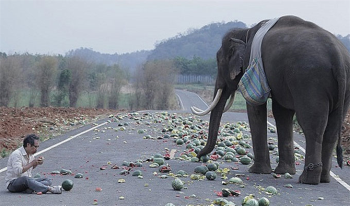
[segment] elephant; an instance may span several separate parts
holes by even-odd
[[[261,57],[267,82],[270,88],[270,98],[272,102],[272,110],[276,124],[278,140],[279,162],[273,172],[271,167],[267,138],[267,103],[256,104],[246,103],[250,131],[252,138],[254,157],[254,162],[248,171],[252,173],[267,174],[272,172],[279,174],[289,173],[296,174],[293,139],[293,121],[294,115],[303,131],[306,141],[305,165],[302,173],[299,178],[299,183],[310,184],[329,183],[333,149],[336,147],[338,165],[342,167],[343,160],[340,142],[342,124],[349,107],[350,93],[350,56],[348,51],[345,47],[334,35],[313,23],[294,16],[282,16],[266,33],[261,44]],[[212,152],[215,146],[223,112],[227,111],[232,104],[236,92],[240,89],[238,85],[249,64],[253,39],[257,32],[268,20],[264,20],[250,28],[235,28],[227,32],[222,39],[222,44],[216,55],[218,71],[215,86],[213,102],[206,110],[201,110],[195,107],[190,108],[195,115],[207,115],[210,111],[209,129],[207,142],[204,148],[197,154],[199,158]]]

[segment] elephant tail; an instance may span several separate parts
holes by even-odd
[[[343,151],[341,146],[338,142],[338,144],[336,148],[337,158],[337,162],[340,168],[344,167],[343,166]],[[340,142],[340,140],[337,141]]]
[[[344,167],[343,166],[343,150],[341,146],[341,141],[342,125],[345,118],[345,114],[346,110],[344,113],[345,107],[344,109],[345,105],[346,87],[347,79],[346,77],[345,66],[343,66],[338,68],[336,72],[334,74],[337,78],[336,77],[338,84],[338,98],[340,114],[339,117],[339,125],[338,140],[336,148],[337,162],[340,168]],[[333,73],[335,70],[333,68]]]
[[[341,140],[340,136],[341,138],[340,134],[339,136],[338,143],[336,149],[337,158],[337,162],[340,168],[344,167],[343,166],[343,150],[340,144]]]

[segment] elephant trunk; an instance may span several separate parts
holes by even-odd
[[[227,88],[224,88],[221,97],[216,105],[211,112],[210,116],[209,129],[207,144],[205,146],[197,155],[198,158],[205,155],[209,154],[214,148],[216,144],[218,132],[223,112],[224,112],[225,105],[228,98],[230,97],[230,93]],[[234,93],[233,93],[231,98],[234,98]],[[215,93],[217,93],[218,89],[217,90],[216,88]]]

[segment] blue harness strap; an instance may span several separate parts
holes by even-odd
[[[268,84],[265,74],[261,57],[261,46],[264,36],[273,25],[277,22],[279,18],[274,19],[270,20],[263,25],[257,32],[254,37],[251,48],[251,53],[250,57],[249,64],[238,85],[239,89],[243,96],[249,104],[256,105],[260,105],[265,103],[270,95],[271,90]]]

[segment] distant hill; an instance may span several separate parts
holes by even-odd
[[[88,48],[81,48],[69,51],[67,56],[76,55],[96,63],[103,63],[108,65],[117,64],[125,68],[129,68],[132,73],[135,70],[137,66],[149,60],[160,59],[172,59],[178,57],[183,57],[191,60],[195,56],[204,59],[209,59],[214,58],[217,51],[221,44],[221,40],[224,34],[229,30],[233,28],[245,28],[246,24],[236,21],[235,22],[221,23],[213,23],[205,26],[199,29],[192,29],[185,33],[172,37],[157,44],[154,50],[146,51],[146,50],[123,54],[104,54]]]
[[[343,37],[340,35],[336,35],[336,36],[345,46],[348,50],[350,53],[350,34],[347,34],[349,35]]]
[[[189,33],[181,34],[163,41],[157,45],[150,55],[148,56],[148,60],[161,59],[172,59],[176,57],[183,57],[191,60],[194,56],[199,57],[203,59],[208,59],[215,58],[217,50],[220,48],[222,38],[230,29],[235,28],[246,28],[246,25],[242,22],[234,21],[236,22],[220,23],[213,23],[196,30],[191,30]]]
[[[133,72],[135,68],[139,65],[145,62],[151,51],[141,50],[143,51],[138,51],[130,53],[120,54],[114,53],[116,54],[106,54],[94,51],[91,49],[85,48],[82,48],[78,49],[72,50],[67,53],[67,56],[78,56],[95,63],[99,63],[109,65],[117,64],[124,68],[128,69]]]
[[[233,28],[247,28],[245,23],[237,21],[224,23],[214,23],[204,26],[199,29],[193,29],[186,32],[162,41],[156,45],[154,50],[148,51],[144,50],[123,54],[105,54],[86,48],[82,48],[70,51],[67,55],[75,55],[80,56],[88,60],[109,65],[118,64],[122,67],[128,69],[132,72],[141,64],[148,60],[163,59],[173,59],[177,57],[180,57],[188,59],[192,59],[195,57],[199,57],[203,59],[214,59],[217,51],[221,45],[221,40],[224,34]],[[343,37],[337,34],[337,38],[341,40],[348,50],[350,51],[350,35]]]

